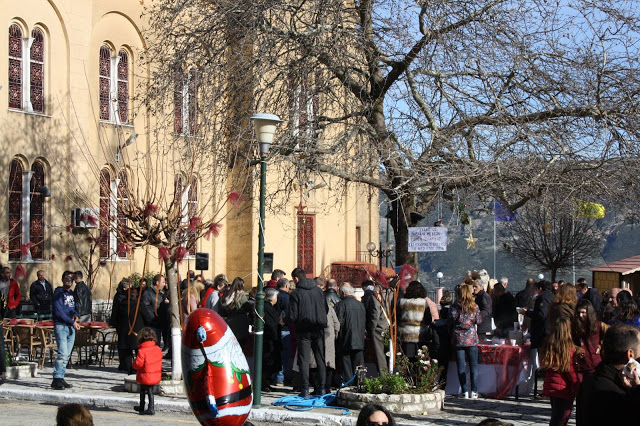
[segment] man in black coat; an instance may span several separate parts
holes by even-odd
[[[600,294],[597,289],[593,288],[589,288],[587,283],[584,278],[579,278],[579,282],[576,286],[577,291],[582,294],[582,298],[591,302],[598,317],[601,318],[602,298]]]
[[[616,324],[606,331],[603,341],[602,353],[603,360],[596,368],[595,373],[586,377],[580,386],[577,397],[576,420],[577,426],[591,426],[627,424],[632,424],[634,418],[638,418],[637,410],[640,402],[640,378],[636,369],[633,374],[634,378],[630,379],[622,375],[621,371],[629,360],[640,357],[640,330],[632,325],[624,324]]]
[[[82,271],[77,271],[74,273],[75,285],[74,294],[76,306],[76,309],[80,317],[80,322],[82,323],[91,321],[92,307],[92,297],[91,290],[83,280],[83,275]]]
[[[325,298],[328,305],[335,308],[335,305],[341,301],[340,297],[338,294],[338,287],[337,283],[335,279],[329,279],[326,284],[325,294]]]
[[[304,269],[295,268],[291,274],[297,288],[290,294],[289,306],[286,320],[294,324],[298,348],[298,363],[301,375],[302,383],[300,397],[309,397],[309,374],[310,352],[312,348],[313,350],[318,370],[319,383],[314,390],[313,395],[324,395],[326,375],[326,367],[324,357],[324,329],[327,323],[328,306],[322,291],[313,280],[307,279]]]
[[[553,300],[554,296],[551,283],[548,281],[540,281],[536,284],[538,296],[535,301],[533,310],[525,310],[525,316],[531,319],[531,328],[530,332],[531,336],[531,348],[536,349],[541,348],[543,344],[545,336],[549,334],[549,324],[547,320],[549,306]]]
[[[373,281],[368,280],[362,283],[364,290],[364,294],[362,298],[362,302],[366,311],[366,327],[367,335],[371,340],[376,358],[376,363],[378,370],[378,374],[388,370],[383,337],[383,333],[387,332],[389,325],[384,312],[383,307],[378,298],[378,294]]]
[[[478,307],[482,321],[477,327],[477,334],[481,337],[486,335],[486,333],[492,332],[492,326],[491,322],[492,314],[492,304],[491,297],[484,289],[484,284],[482,280],[475,280],[473,284],[473,288],[475,296],[475,301]]]
[[[43,270],[39,270],[37,273],[37,280],[32,283],[30,289],[30,299],[34,306],[35,311],[39,316],[44,315],[50,315],[52,311],[52,302],[53,292],[51,284],[45,279]]]
[[[145,327],[151,327],[156,334],[158,347],[160,345],[160,340],[163,333],[163,320],[168,310],[168,305],[169,301],[166,297],[164,291],[166,287],[166,281],[164,276],[158,274],[153,279],[152,285],[145,288],[142,293],[140,304],[140,309]],[[167,341],[165,341],[165,346],[169,346]]]
[[[514,330],[514,322],[518,322],[518,316],[516,308],[516,299],[511,293],[507,292],[502,285],[502,284],[497,283],[494,288],[494,295],[496,302],[493,310],[494,320],[496,327],[495,333],[501,337],[508,337],[508,332]]]
[[[354,371],[357,366],[364,365],[364,340],[366,321],[366,310],[362,302],[358,301],[355,297],[355,292],[350,283],[344,283],[340,288],[340,292],[342,299],[335,307],[337,317],[340,324],[340,330],[337,341],[337,350],[340,354],[343,379],[343,382],[347,382],[353,377]]]

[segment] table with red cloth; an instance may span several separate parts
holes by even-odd
[[[515,395],[517,390],[518,395],[526,395],[530,393],[533,385],[533,378],[529,369],[531,347],[529,343],[521,346],[489,344],[478,344],[478,392],[488,397],[502,399],[510,395]],[[453,358],[449,364],[447,379],[446,394],[459,394],[461,390],[458,378],[454,351]],[[470,379],[469,366],[467,361],[467,384],[470,385]]]

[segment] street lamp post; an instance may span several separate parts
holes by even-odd
[[[274,136],[276,127],[281,121],[278,115],[259,113],[252,116],[255,131],[260,149],[260,196],[259,219],[258,284],[255,302],[255,306],[256,314],[254,326],[254,366],[253,389],[253,406],[259,406],[261,402],[262,368],[263,349],[264,311],[264,301],[265,297],[263,280],[264,268],[264,231],[265,209],[266,185],[267,158]]]
[[[377,257],[379,260],[379,270],[382,271],[383,259],[388,259],[389,255],[393,250],[393,245],[388,245],[386,249],[380,249],[376,250],[376,244],[372,241],[366,245],[367,250],[372,257]]]
[[[441,279],[443,278],[443,274],[442,272],[438,272],[436,276],[437,276],[438,280],[438,287],[441,287]]]

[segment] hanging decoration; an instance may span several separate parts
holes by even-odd
[[[476,246],[476,243],[478,239],[473,237],[472,228],[472,220],[469,216],[468,218],[469,228],[469,237],[464,240],[467,241],[467,249],[474,248],[475,250]]]

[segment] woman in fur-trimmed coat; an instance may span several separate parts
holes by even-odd
[[[430,354],[436,354],[438,350],[438,336],[430,326],[431,317],[426,298],[426,291],[420,282],[414,280],[408,286],[403,298],[399,300],[398,308],[399,312],[398,323],[398,334],[402,349],[404,353],[409,359],[413,359],[417,355],[417,351],[422,345],[426,344],[430,350]]]

